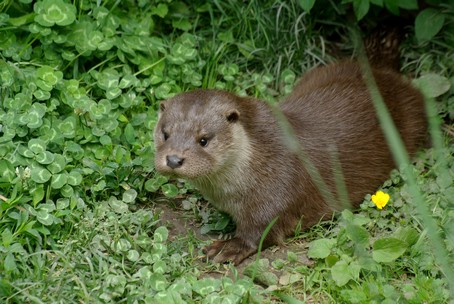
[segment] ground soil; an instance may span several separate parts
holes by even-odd
[[[209,244],[210,240],[219,238],[219,235],[209,235],[200,233],[200,228],[201,224],[196,220],[192,212],[184,209],[180,208],[178,202],[174,203],[161,203],[157,204],[156,208],[160,213],[161,222],[169,229],[169,241],[190,242],[199,244],[198,253],[199,251],[199,258],[194,260],[204,273],[204,276],[220,277],[225,275],[232,276],[232,267],[225,265],[214,265],[210,262],[203,259],[201,249],[204,245]],[[312,263],[307,257],[307,242],[299,240],[297,241],[291,241],[282,246],[273,246],[261,252],[260,259],[268,259],[270,263],[277,259],[287,260],[289,250],[297,255],[299,265],[311,265]],[[252,263],[256,261],[257,255],[253,255],[247,259],[235,268],[241,277],[245,268]],[[270,270],[279,278],[282,274],[282,272],[274,269],[270,266]]]

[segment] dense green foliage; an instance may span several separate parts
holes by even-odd
[[[411,202],[413,195],[397,170],[384,185],[393,200],[383,211],[375,210],[368,196],[359,214],[343,212],[338,223],[296,235],[295,240],[311,239],[307,255],[314,261],[310,267],[300,262],[297,255],[290,252],[286,260],[261,260],[258,264],[266,282],[254,270],[244,271],[271,288],[256,285],[249,277],[215,278],[208,274],[215,266],[197,264],[201,242],[190,234],[169,240],[168,231],[155,208],[157,198],[185,198],[183,205],[190,215],[202,221],[204,231],[224,231],[230,227],[226,217],[206,208],[188,184],[172,182],[154,172],[152,135],[158,102],[180,92],[199,87],[224,89],[273,101],[289,92],[297,76],[315,65],[334,60],[329,52],[337,47],[322,37],[335,37],[344,49],[351,49],[344,21],[350,13],[365,21],[384,9],[396,13],[415,8],[416,1],[349,1],[335,5],[329,1],[210,1],[134,0],[120,1],[11,0],[0,2],[0,262],[0,301],[17,303],[80,302],[182,303],[187,302],[225,303],[274,301],[279,298],[291,302],[290,297],[320,301],[371,302],[446,302],[450,290],[443,273],[453,270],[439,268],[425,230]],[[403,69],[417,78],[415,82],[429,97],[438,97],[436,116],[452,123],[454,117],[453,60],[454,4],[428,0],[430,6],[417,13],[414,31],[404,45]],[[450,255],[445,258],[452,262],[454,243],[453,219],[454,167],[452,147],[442,141],[419,157],[414,170],[440,231]],[[280,272],[279,279],[272,271]]]

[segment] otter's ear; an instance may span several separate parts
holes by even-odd
[[[228,122],[233,123],[237,122],[239,118],[240,113],[235,109],[231,110],[226,113],[226,118]]]
[[[162,103],[160,103],[160,110],[162,113],[165,109],[165,105],[162,101]]]

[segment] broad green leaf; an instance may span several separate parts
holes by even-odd
[[[137,85],[139,80],[138,81],[137,77],[131,74],[129,75],[125,75],[121,80],[119,84],[119,88],[124,89],[133,86]]]
[[[128,204],[114,197],[110,197],[108,201],[109,205],[112,209],[114,211],[119,214],[122,214],[128,212],[129,209]]]
[[[431,39],[440,31],[444,24],[445,20],[445,15],[438,9],[431,8],[427,8],[420,12],[417,16],[415,20],[415,31],[416,37],[419,42],[423,42],[427,41]]]
[[[178,194],[178,188],[173,184],[166,184],[161,187],[163,194],[167,197],[172,198],[177,196]]]
[[[133,189],[127,189],[123,194],[122,198],[123,202],[128,203],[133,203],[135,200],[137,196],[137,191]]]
[[[44,199],[45,193],[43,185],[38,185],[38,186],[31,190],[30,192],[32,195],[32,201],[35,206],[39,203]]]
[[[68,208],[70,204],[70,200],[66,198],[61,198],[57,200],[56,205],[57,210],[64,210]]]
[[[165,274],[167,269],[167,266],[165,262],[166,261],[160,260],[153,265],[153,269],[154,273]]]
[[[81,184],[83,179],[82,175],[77,171],[73,170],[68,174],[67,179],[67,183],[72,186],[77,186]]]
[[[398,5],[399,7],[407,10],[411,10],[418,9],[418,1],[416,0],[398,0]]]
[[[74,194],[74,189],[69,185],[67,184],[60,189],[60,193],[65,197],[69,198],[73,196]]]
[[[309,249],[307,254],[309,258],[316,259],[323,259],[327,257],[328,257],[331,252],[331,250],[334,246],[336,244],[336,240],[334,239],[320,239],[310,242],[309,244]]]
[[[27,127],[29,127],[31,129],[36,129],[42,126],[43,122],[43,121],[40,115],[36,112],[30,112],[27,117],[28,121],[27,122]]]
[[[56,210],[56,207],[54,203],[49,201],[44,204],[40,204],[39,206],[39,210],[43,210],[47,212],[48,213],[52,212]]]
[[[48,182],[52,175],[47,169],[37,166],[39,167],[32,168],[30,172],[31,174],[31,179],[37,183],[43,183]]]
[[[17,270],[17,266],[16,264],[14,255],[10,252],[9,251],[6,255],[3,265],[4,268],[6,272],[10,272],[15,271]]]
[[[46,89],[48,90],[36,90],[33,94],[34,97],[35,95],[35,98],[41,101],[47,100],[50,99],[51,95],[49,91],[53,88],[49,86],[48,88],[46,85]]]
[[[202,296],[206,296],[217,291],[219,291],[221,282],[219,281],[221,280],[216,280],[213,278],[205,278],[195,282],[193,285],[193,291],[201,295]]]
[[[64,171],[63,173],[55,174],[52,176],[51,187],[54,189],[59,189],[63,187],[67,182],[67,175]]]
[[[109,146],[112,145],[112,140],[110,136],[106,135],[102,135],[99,139],[101,145],[105,146]]]
[[[12,243],[14,238],[12,233],[10,229],[9,228],[5,228],[3,232],[1,233],[2,239],[2,245],[5,247],[9,247],[11,243]]]
[[[133,124],[128,123],[125,128],[124,131],[124,135],[126,140],[129,144],[133,144],[136,142],[135,131],[133,126],[131,125]]]
[[[168,283],[164,275],[156,273],[153,273],[149,279],[148,283],[149,282],[153,290],[158,291],[162,291],[166,289],[168,285]]]
[[[356,17],[358,21],[362,19],[368,12],[370,7],[370,3],[369,0],[353,0],[353,6]]]
[[[138,251],[136,250],[129,250],[127,255],[127,259],[132,262],[137,262],[139,260],[140,256]]]
[[[359,277],[359,275],[361,268],[357,262],[353,262],[349,264],[345,261],[344,260],[340,260],[332,267],[331,268],[331,274],[337,286],[341,287],[348,283],[351,280],[357,280]]]
[[[420,235],[416,229],[412,227],[399,227],[392,235],[392,237],[402,241],[405,242],[406,246],[409,247],[415,244],[417,241]]]
[[[406,243],[404,241],[394,238],[381,238],[374,242],[373,247],[373,258],[376,262],[383,263],[387,263],[392,262],[398,258],[406,251],[407,247]]]
[[[39,139],[31,139],[28,143],[28,147],[32,152],[36,154],[45,152],[46,150],[46,144],[43,140]]]
[[[163,18],[167,15],[168,11],[168,8],[166,4],[162,3],[159,4],[151,10],[152,14],[155,14],[162,18]]]
[[[48,151],[44,151],[36,154],[35,159],[38,163],[48,165],[46,164],[50,164],[54,161],[55,157],[54,154]]]
[[[370,236],[368,232],[365,228],[358,225],[351,224],[347,224],[346,229],[347,235],[354,243],[363,247],[365,247],[369,245],[369,240]]]
[[[60,123],[58,127],[64,137],[71,138],[72,138],[75,136],[76,126],[76,118],[73,116],[71,116],[67,118],[62,122]]]
[[[47,166],[47,169],[54,174],[63,171],[66,165],[66,161],[64,156],[60,154],[54,154],[54,159],[52,163]]]
[[[305,12],[309,13],[313,6],[314,6],[315,0],[299,0],[298,2]]]
[[[124,252],[128,251],[131,247],[131,243],[126,239],[125,238],[121,238],[117,241],[112,243],[112,249],[116,251],[117,252]]]
[[[172,22],[173,27],[177,29],[184,30],[182,31],[187,31],[191,29],[192,28],[192,24],[189,20],[185,19],[177,19],[179,20],[173,19]]]
[[[398,1],[394,0],[384,0],[385,7],[392,13],[395,15],[399,15],[400,11],[399,10]]]
[[[116,87],[115,88],[111,88],[106,91],[105,95],[108,100],[112,100],[116,98],[121,95],[122,91],[120,88]]]
[[[160,243],[161,243],[165,242],[168,238],[168,230],[165,226],[161,226],[157,228],[154,233],[154,241]]]
[[[447,92],[451,88],[451,84],[449,80],[445,77],[437,74],[431,73],[423,75],[417,79],[413,80],[413,83],[422,91],[424,95],[430,98],[434,98],[439,96]]]
[[[53,216],[50,214],[45,210],[39,210],[36,215],[38,221],[44,225],[47,226],[52,225],[53,221]]]
[[[147,191],[150,192],[154,192],[158,191],[161,186],[168,181],[168,178],[160,175],[152,179],[150,179],[146,181],[144,186]]]
[[[74,5],[67,3],[62,0],[44,0],[35,3],[34,10],[37,14],[35,17],[36,22],[43,26],[50,27],[56,24],[61,26],[65,26],[70,24],[74,22],[76,17],[76,9]]]
[[[3,182],[11,182],[16,176],[14,168],[10,162],[8,160],[4,159],[0,159],[0,183]]]

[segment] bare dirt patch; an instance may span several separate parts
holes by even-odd
[[[198,247],[198,256],[193,259],[205,277],[218,277],[227,276],[232,277],[236,275],[243,276],[245,270],[257,260],[257,254],[250,257],[234,268],[229,265],[214,264],[204,259],[200,249],[212,240],[217,239],[219,235],[212,235],[202,234],[200,231],[201,224],[195,218],[192,212],[178,207],[178,203],[160,203],[155,206],[161,212],[160,216],[162,223],[169,229],[169,242],[186,242],[187,246],[195,243]],[[313,263],[307,257],[307,243],[303,241],[299,240],[297,241],[291,241],[282,246],[274,246],[266,249],[261,252],[259,258],[263,261],[270,264],[278,259],[283,260],[288,260],[290,252],[293,257],[297,259],[298,265],[310,265]],[[285,279],[286,272],[269,266],[267,271],[273,273],[281,284],[283,278]],[[270,282],[259,282],[260,284],[268,286]],[[262,265],[260,271],[264,270]],[[249,274],[250,269],[245,272]]]

